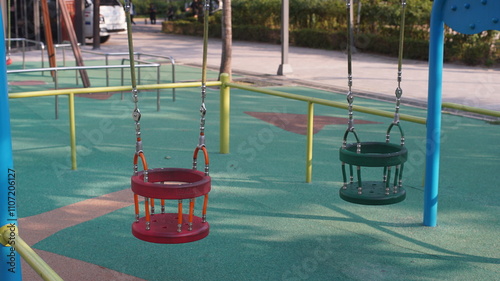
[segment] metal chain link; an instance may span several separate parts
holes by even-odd
[[[354,128],[353,109],[353,102],[354,98],[353,94],[351,90],[352,84],[352,75],[350,75],[348,76],[349,84],[349,89],[347,94],[348,108],[349,119],[348,120],[348,130],[353,132]]]
[[[208,31],[208,27],[209,9],[210,5],[208,0],[205,0],[204,11],[204,25],[203,48],[203,52],[202,75],[201,95],[200,118],[200,133],[198,145],[200,148],[205,146],[205,133],[204,135],[205,127],[205,121],[206,121],[205,117],[207,110],[205,102],[206,96],[206,81],[207,65]]]
[[[354,131],[353,106],[354,96],[352,92],[352,45],[351,47],[352,37],[351,17],[350,15],[351,5],[350,0],[346,0],[347,14],[347,23],[348,33],[347,44],[348,66],[348,86],[349,88],[347,94],[348,108],[349,114],[348,127],[347,131]]]
[[[132,115],[134,122],[135,120],[136,140],[137,138],[136,147],[136,154],[138,154],[141,152],[143,152],[141,134],[140,125],[141,113],[138,107],[138,93],[137,89],[133,89],[132,92],[132,96],[134,103],[134,109]]]
[[[206,87],[205,85],[202,85],[202,102],[200,108],[200,133],[198,147],[202,147],[205,146],[205,136],[204,132],[205,128],[205,120],[206,122],[205,116],[207,111],[205,103]]]
[[[131,6],[132,4],[130,0],[125,0],[125,10],[127,17],[128,39],[129,52],[130,70],[132,89],[131,93],[132,95],[132,99],[134,103],[134,109],[132,113],[133,120],[135,121],[136,139],[137,139],[136,144],[136,154],[139,155],[139,153],[143,152],[142,145],[140,126],[141,113],[138,107],[138,92],[136,83],[135,70],[134,52],[133,47],[133,42],[131,28]]]
[[[394,117],[393,124],[399,124],[400,120],[400,114],[399,114],[401,99],[403,92],[401,87],[402,77],[402,62],[403,58],[404,40],[405,17],[406,0],[401,0],[401,12],[400,35],[399,41],[398,62],[398,72],[397,77],[398,85],[395,91],[396,101],[395,112]]]
[[[130,0],[125,0],[125,6],[124,8],[126,13],[127,29],[128,30],[127,35],[129,52],[130,70],[132,88],[131,93],[134,104],[134,109],[132,113],[132,117],[135,123],[136,139],[136,149],[135,153],[138,158],[140,155],[143,160],[143,166],[146,166],[144,158],[143,147],[141,135],[140,121],[141,117],[141,113],[138,104],[139,99],[138,96],[137,84],[136,84],[134,52],[132,33],[131,20],[131,6],[132,4]],[[148,176],[148,172],[146,167],[144,167],[144,181],[147,182],[149,181]],[[138,174],[138,165],[134,163],[134,174]],[[147,225],[147,230],[149,227]]]

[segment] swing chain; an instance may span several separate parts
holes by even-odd
[[[136,139],[137,137],[136,148],[136,154],[143,152],[142,142],[141,138],[140,121],[141,117],[141,113],[138,107],[138,93],[137,89],[134,88],[132,91],[132,96],[134,103],[134,109],[132,115],[134,122],[135,120]]]
[[[205,117],[207,110],[205,103],[206,91],[206,86],[204,83],[201,88],[201,92],[202,100],[200,108],[200,117],[201,115],[200,122],[200,133],[204,133],[205,125]]]
[[[400,116],[399,112],[402,94],[404,93],[401,87],[402,75],[402,66],[403,54],[404,38],[405,16],[406,0],[401,0],[401,12],[400,35],[399,41],[398,62],[398,72],[397,77],[398,85],[395,91],[396,101],[395,112],[394,117],[393,124],[397,125],[400,121]]]
[[[201,90],[201,100],[202,98],[200,109],[200,133],[198,145],[198,149],[205,146],[205,133],[204,135],[205,127],[205,121],[206,121],[205,117],[207,110],[205,103],[206,91],[206,87],[205,83],[202,83]]]
[[[351,42],[352,32],[352,28],[350,24],[350,15],[351,5],[350,0],[346,0],[346,4],[348,21],[348,40],[347,44],[348,62],[348,86],[349,88],[347,94],[348,109],[349,113],[348,128],[347,130],[350,132],[354,132],[353,106],[354,94],[353,96],[352,89],[352,49]]]
[[[352,92],[349,88],[348,94],[347,92],[348,110],[349,117],[348,122],[348,131],[354,131],[354,127],[353,110],[353,103],[354,97]]]
[[[200,133],[198,147],[200,148],[205,146],[205,137],[204,133],[205,127],[205,121],[206,107],[204,102],[202,102],[202,104],[200,108],[201,117],[200,120]]]
[[[205,103],[206,93],[206,75],[207,55],[208,33],[208,21],[210,2],[205,0],[204,11],[204,24],[203,47],[203,61],[201,93],[200,120],[200,133],[198,147],[199,148],[205,147],[205,133],[204,135],[205,127],[205,117],[207,110]]]
[[[142,142],[141,137],[140,125],[141,113],[138,107],[138,103],[139,99],[138,96],[138,92],[136,84],[135,69],[134,58],[133,43],[131,29],[131,10],[132,4],[130,0],[125,0],[124,8],[126,13],[127,18],[128,40],[130,67],[131,80],[132,88],[131,95],[132,93],[132,100],[134,103],[134,109],[132,113],[132,117],[135,122],[136,138],[137,139],[136,144],[136,154],[138,155],[143,152]]]
[[[399,124],[400,120],[400,116],[399,112],[401,100],[402,92],[402,90],[400,86],[399,85],[395,91],[396,99],[395,112],[394,117],[393,124]]]

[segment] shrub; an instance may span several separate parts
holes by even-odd
[[[233,26],[233,39],[238,40],[259,42],[280,43],[280,30],[268,28],[263,26],[245,25],[239,26]]]
[[[487,42],[477,42],[479,43],[469,45],[465,47],[463,52],[461,61],[468,65],[479,65],[486,64],[489,56],[491,47],[489,43]]]
[[[340,50],[345,49],[347,38],[347,14],[345,0],[290,0],[290,42],[293,45],[314,48]],[[400,0],[364,0],[354,5],[355,17],[355,42],[357,49],[362,51],[393,56],[398,56],[401,11]],[[232,0],[233,39],[240,40],[276,43],[280,43],[281,0]],[[458,34],[448,29],[445,38],[445,61],[462,61],[467,64],[475,65],[480,64],[492,64],[500,60],[500,48],[494,44],[499,32],[487,32],[477,35],[470,35]],[[414,0],[409,2],[405,10],[405,31],[404,58],[427,60],[429,45],[429,25],[432,6],[432,1],[424,0]],[[171,22],[164,24],[164,31],[182,34],[201,35],[203,30],[200,22],[186,20],[176,21],[173,26]],[[210,17],[210,36],[219,37],[221,32],[220,28],[221,16],[219,12]],[[362,4],[359,15],[359,24],[357,20],[359,4]]]
[[[300,30],[292,31],[290,38],[291,44],[297,46],[313,48],[327,49],[338,50],[345,49],[346,44],[347,40],[345,33],[333,32],[325,30],[311,29],[304,29]]]

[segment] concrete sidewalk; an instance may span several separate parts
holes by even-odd
[[[342,92],[347,90],[347,57],[344,52],[295,47],[290,47],[289,62],[294,72],[285,76],[278,76],[277,71],[281,61],[281,45],[239,41],[234,41],[232,62],[234,74],[239,74],[276,83],[280,85],[303,85]],[[500,68],[473,67],[456,64],[445,64],[443,76],[443,101],[456,103],[485,109],[500,110]],[[171,56],[180,64],[201,65],[202,59],[202,38],[161,33],[161,22],[153,26],[139,21],[133,27],[134,51]],[[397,83],[397,58],[361,53],[353,54],[353,91],[384,99],[393,99]],[[426,61],[403,60],[403,102],[411,101],[425,107],[427,99],[428,67]],[[101,45],[100,52],[107,53],[128,51],[127,34],[113,35],[108,43]],[[213,69],[218,69],[221,61],[221,39],[209,39],[208,66]],[[32,52],[32,57],[39,59],[40,52]],[[92,45],[82,46],[83,50],[92,50]],[[96,58],[85,53],[85,59]],[[13,56],[22,55],[18,53]]]

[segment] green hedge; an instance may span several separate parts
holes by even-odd
[[[314,48],[327,49],[336,50],[340,50],[345,49],[347,38],[346,34],[341,32],[334,32],[325,30],[313,29],[303,29],[301,30],[295,30],[291,32],[290,37],[291,44],[296,46]]]
[[[295,30],[290,32],[290,44],[294,46],[334,50],[345,50],[347,42],[347,35],[345,31],[333,31],[313,29],[304,29],[300,30]],[[394,56],[398,55],[399,37],[389,37],[372,34],[359,34],[355,36],[355,45],[360,51]],[[275,43],[280,44],[280,29],[272,29],[261,26],[244,25],[242,26],[233,26],[233,40]],[[203,26],[200,22],[180,21],[163,22],[163,32],[176,34],[202,36],[203,32]],[[428,41],[416,39],[406,39],[405,44],[405,57],[412,59],[427,60]],[[212,24],[209,29],[210,37],[221,38],[221,24]]]
[[[344,0],[290,0],[290,26],[292,30],[299,29],[313,29],[334,30],[345,29],[347,20],[346,5]],[[233,25],[262,25],[271,28],[279,28],[280,24],[281,4],[281,0],[232,0]],[[401,11],[400,0],[363,0],[361,2],[359,30],[364,32],[368,31],[373,32],[388,28],[393,29],[397,29],[400,22],[400,13]],[[411,32],[414,26],[417,27],[424,23],[428,25],[432,2],[427,0],[414,0],[406,7],[406,23]],[[355,13],[356,20],[359,4],[354,4],[353,9]]]
[[[296,46],[336,50],[344,50],[346,45],[347,21],[346,5],[344,0],[290,0],[290,44]],[[356,31],[355,38],[356,47],[363,52],[397,56],[400,19],[401,11],[400,0],[362,0],[361,10],[356,3],[353,8],[356,20],[358,10],[360,22],[354,26]],[[259,42],[280,43],[280,29],[281,0],[232,0],[233,39]],[[497,32],[487,32],[477,35],[454,34],[450,29],[446,36],[445,47],[445,61],[461,61],[467,64],[474,65],[482,64],[489,65],[500,61],[499,48],[493,48]],[[414,0],[408,2],[405,12],[405,41],[404,58],[428,60],[429,25],[432,2],[427,0]],[[201,35],[201,23],[186,19],[164,23],[164,32],[171,33],[195,35]],[[211,28],[211,36],[220,37],[220,12],[210,16]]]

